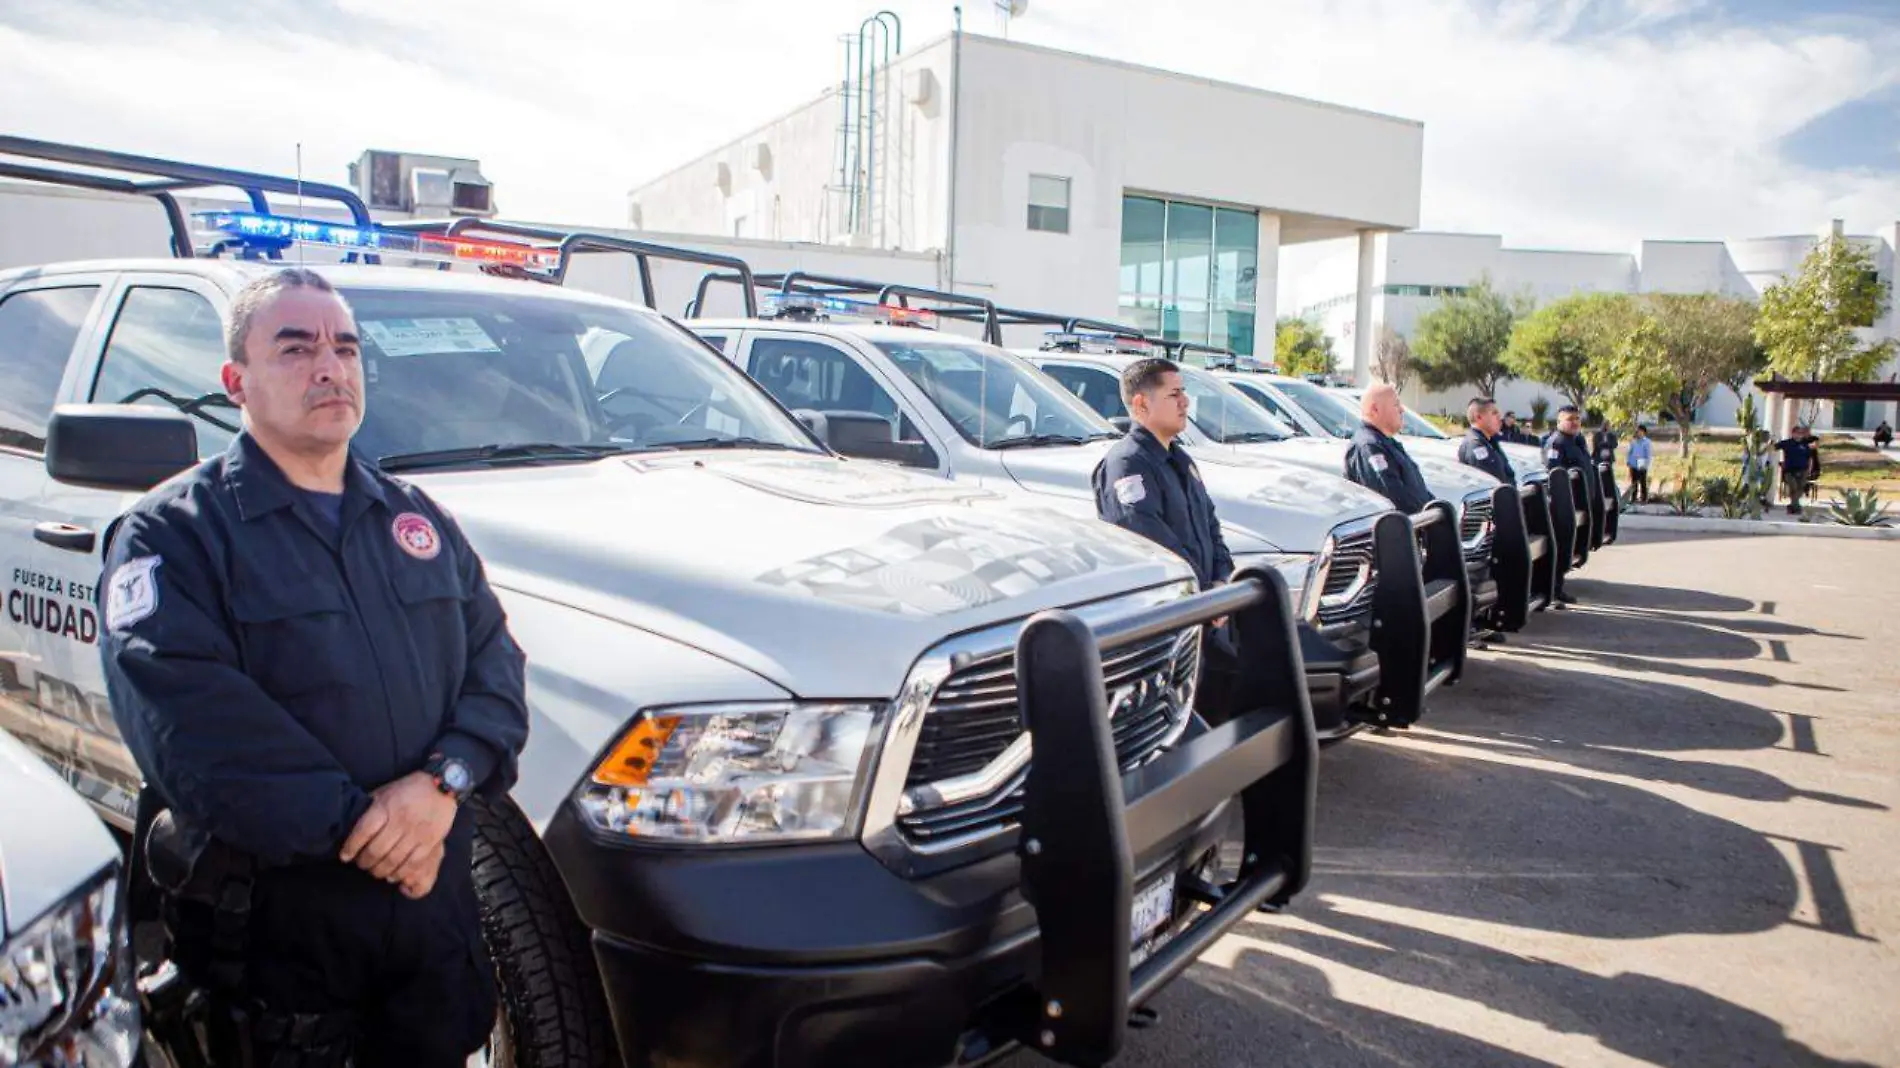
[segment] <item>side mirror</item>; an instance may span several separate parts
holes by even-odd
[[[1109,422],[1118,430],[1125,434],[1129,433],[1132,429],[1133,424],[1131,417],[1125,415],[1109,417]]]
[[[150,406],[97,404],[58,405],[47,427],[44,463],[48,474],[58,482],[84,487],[125,492],[144,492],[199,461],[194,422],[179,412]]]
[[[935,468],[938,458],[926,441],[896,441],[894,428],[887,417],[870,412],[832,411],[827,413],[802,412],[799,417],[826,441],[833,450],[845,456],[893,462],[903,465]]]

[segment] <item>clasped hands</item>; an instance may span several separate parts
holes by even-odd
[[[379,879],[398,885],[403,895],[415,901],[428,895],[434,886],[444,854],[446,839],[456,817],[457,803],[453,797],[441,791],[430,774],[418,771],[388,783],[373,792],[371,806],[360,818],[340,851],[341,862],[352,863]]]

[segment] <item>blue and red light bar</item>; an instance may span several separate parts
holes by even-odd
[[[1046,333],[1043,348],[1047,350],[1060,350],[1090,353],[1114,353],[1144,355],[1153,352],[1153,346],[1146,339],[1099,331],[1076,330],[1072,331],[1051,331]]]
[[[767,318],[800,314],[828,320],[853,320],[936,329],[938,317],[933,311],[872,302],[852,300],[834,295],[802,293],[766,293],[760,313]]]
[[[561,261],[557,249],[518,243],[384,229],[244,211],[215,211],[196,214],[205,230],[248,244],[275,247],[290,243],[317,245],[356,252],[408,256],[460,263],[509,266],[526,270],[553,271]]]

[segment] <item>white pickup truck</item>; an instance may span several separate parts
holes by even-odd
[[[105,702],[95,602],[100,560],[117,516],[151,484],[226,447],[241,419],[218,385],[231,297],[294,247],[349,300],[362,335],[367,415],[355,446],[451,509],[482,556],[527,660],[531,735],[511,797],[477,807],[476,879],[502,994],[491,1064],[759,1066],[863,1063],[920,1068],[981,1063],[1025,1042],[1059,1061],[1098,1063],[1118,1048],[1127,1020],[1228,928],[1303,887],[1309,869],[1317,744],[1284,580],[1269,566],[1203,595],[1173,555],[1057,502],[837,456],[758,386],[685,330],[648,309],[522,279],[554,259],[553,249],[377,228],[349,189],[0,136],[0,174],[151,197],[168,211],[177,257],[49,264],[0,274],[0,575],[8,580],[0,626],[0,726],[67,775],[108,820],[129,831],[142,789]],[[1237,619],[1244,651],[1264,669],[1219,723],[1195,713],[1203,624]],[[175,194],[212,185],[244,190],[252,207],[185,218]],[[348,223],[271,215],[267,197],[295,194],[348,207]],[[361,262],[373,259],[484,267],[509,278]],[[71,886],[50,886],[31,900],[50,906]],[[107,871],[108,848],[85,861]]]

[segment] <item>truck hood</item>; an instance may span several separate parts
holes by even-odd
[[[1448,461],[1432,447],[1440,443],[1433,439],[1405,438],[1403,443],[1417,465],[1430,493],[1461,508],[1463,498],[1472,491],[1496,487],[1498,480],[1456,461],[1455,442]],[[1343,439],[1308,437],[1242,447],[1243,448],[1276,450],[1274,454],[1287,461],[1330,473],[1338,477],[1344,470],[1345,457],[1351,443]],[[1413,448],[1413,441],[1424,442],[1423,448]]]
[[[85,801],[24,745],[0,731],[0,941],[12,936],[99,874],[117,855],[113,839]]]
[[[1284,463],[1254,447],[1201,444],[1189,446],[1225,529],[1237,528],[1252,535],[1260,544],[1245,547],[1229,533],[1229,549],[1236,554],[1253,551],[1317,552],[1329,532],[1339,524],[1389,509],[1385,500],[1337,477],[1318,477],[1301,466]],[[1097,442],[1084,445],[1018,449],[1002,452],[1004,467],[1018,483],[1028,489],[1093,498],[1092,478],[1094,470],[1114,442]]]
[[[414,480],[451,511],[483,558],[495,584],[668,637],[739,665],[803,698],[891,698],[919,654],[947,637],[1054,607],[1089,602],[1191,577],[1185,563],[1144,539],[1026,495],[962,485],[872,462],[751,451],[612,458],[588,464],[418,475]]]

